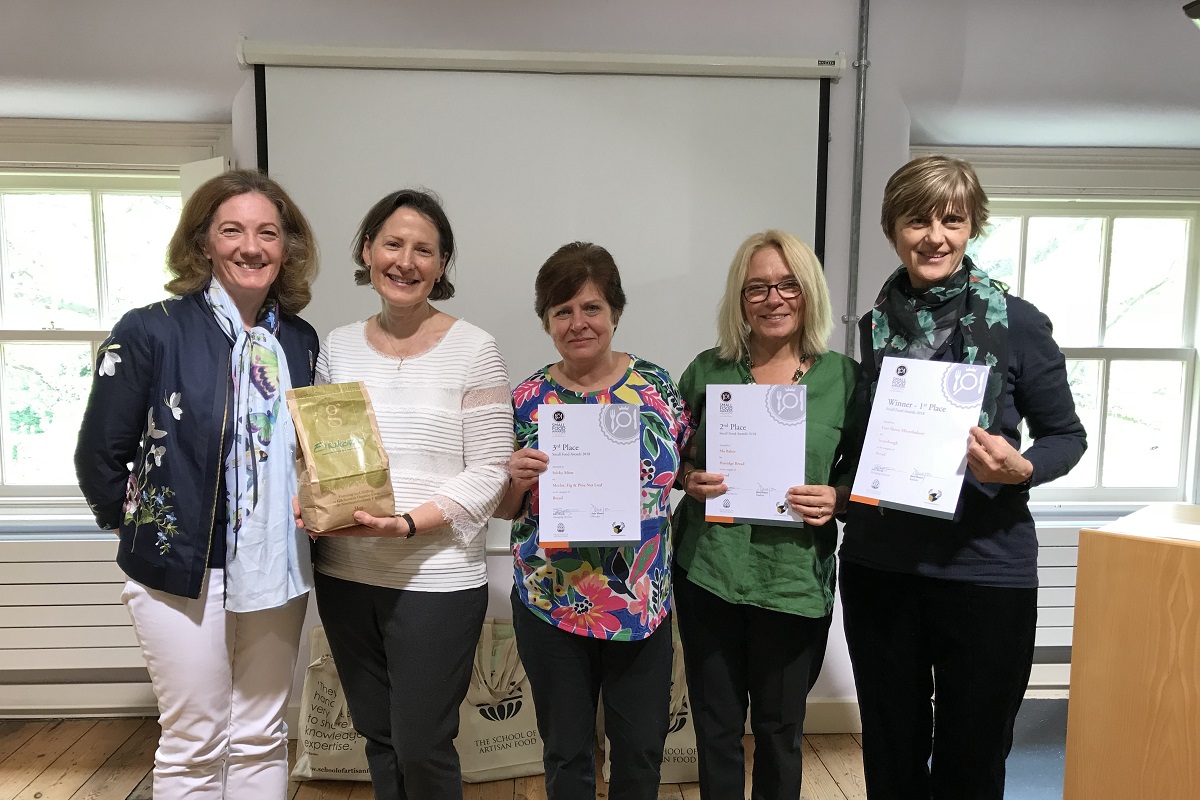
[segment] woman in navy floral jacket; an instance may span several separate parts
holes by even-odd
[[[167,254],[174,298],[126,313],[102,345],[74,459],[80,486],[101,528],[119,531],[118,563],[129,578],[121,597],[130,611],[159,705],[162,733],[156,754],[153,789],[155,798],[284,798],[287,782],[285,713],[312,574],[308,540],[292,521],[295,437],[283,394],[290,387],[310,385],[319,342],[313,328],[293,315],[308,304],[317,267],[315,242],[307,221],[281,187],[262,173],[235,170],[206,182],[186,203]]]

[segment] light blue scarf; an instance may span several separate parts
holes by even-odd
[[[232,343],[231,367],[234,390],[234,442],[224,468],[229,508],[225,573],[225,609],[236,613],[275,608],[313,588],[313,577],[307,535],[295,526],[291,503],[297,484],[294,459],[296,443],[295,430],[283,396],[291,386],[286,356],[276,336],[279,328],[279,306],[272,297],[267,300],[253,329],[246,331],[238,308],[217,280],[211,280],[205,296],[219,324]]]

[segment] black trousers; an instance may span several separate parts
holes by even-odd
[[[331,577],[318,572],[315,577],[317,603],[356,731],[366,738],[365,748],[376,800],[462,800],[461,765],[453,743],[459,727],[459,707],[465,696],[488,602],[487,587],[442,593],[408,591],[373,586]]]
[[[595,738],[597,702],[603,688],[605,731],[611,745],[610,800],[656,800],[668,723],[673,650],[670,618],[665,619],[650,637],[633,643],[605,640],[565,632],[535,616],[520,600],[514,588],[512,595],[513,619],[518,651],[530,682],[543,749],[547,800],[595,800]]]
[[[1014,722],[1030,676],[1035,636],[1037,592],[1035,588],[997,588],[882,571],[844,562],[839,575],[845,628],[860,706],[867,795],[872,800],[1003,800],[1006,758],[1012,746]]]
[[[799,800],[802,780],[802,740],[807,697],[821,670],[832,616],[811,618],[729,602],[688,581],[685,572],[676,566],[674,592],[687,671],[688,690],[697,739],[701,800],[723,800],[744,796],[745,764],[742,741],[748,707],[755,745],[751,798],[755,800]]]

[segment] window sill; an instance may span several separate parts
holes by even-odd
[[[1066,501],[1030,501],[1029,508],[1036,523],[1047,523],[1064,526],[1094,527],[1108,523],[1125,516],[1152,504],[1147,502],[1088,502]]]
[[[55,517],[39,517],[35,519],[15,517],[0,517],[0,538],[9,541],[43,541],[93,539],[113,539],[116,532],[100,529],[91,516],[62,515]]]

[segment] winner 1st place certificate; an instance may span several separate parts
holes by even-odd
[[[977,424],[990,368],[986,366],[918,360],[886,356],[883,361],[850,500],[857,502],[947,519],[953,519],[965,474],[970,429]]]
[[[549,456],[548,469],[539,477],[539,543],[540,547],[610,546],[641,542],[640,406],[631,404],[542,404],[538,412],[538,447]]]
[[[737,523],[761,523],[786,526],[803,526],[803,519],[791,509],[786,497],[788,488],[805,484],[806,387],[797,385],[730,384],[706,386],[706,471],[723,475],[727,490],[725,494],[705,500],[705,520],[712,522]]]

